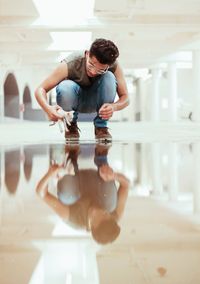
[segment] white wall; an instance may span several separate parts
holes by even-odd
[[[177,69],[177,89],[178,99],[177,103],[178,113],[178,120],[188,119],[188,115],[193,108],[193,99],[194,101],[193,92],[193,74],[192,69]],[[160,109],[160,121],[169,121],[169,114],[168,107],[169,101],[169,97],[168,74],[164,69],[161,78],[160,76],[159,85],[159,93],[160,103],[159,101]],[[145,113],[144,120],[148,121],[151,120],[151,106],[153,94],[152,93],[153,88],[152,83],[152,76],[150,78],[143,82],[143,87],[144,105]]]

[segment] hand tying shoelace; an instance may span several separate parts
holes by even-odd
[[[60,118],[57,122],[55,121],[50,124],[49,125],[49,126],[53,126],[54,125],[58,122],[59,129],[62,134],[63,130],[63,126],[64,126],[64,130],[67,131],[69,126],[71,125],[71,123],[73,116],[73,111],[66,112],[62,109],[59,109],[57,112],[62,116],[63,116],[61,120]]]

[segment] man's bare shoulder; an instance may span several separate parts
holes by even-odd
[[[85,51],[83,50],[78,50],[80,51],[76,51],[71,53],[66,57],[61,60],[61,62],[64,62],[68,64],[69,63],[74,61],[75,60],[81,59],[80,60],[85,57]]]

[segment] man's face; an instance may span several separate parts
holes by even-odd
[[[93,77],[104,74],[108,71],[109,65],[107,64],[102,64],[97,60],[95,56],[90,56],[89,52],[86,52],[86,68],[87,74],[89,77]]]

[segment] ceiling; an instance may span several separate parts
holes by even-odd
[[[200,0],[172,0],[174,1],[155,0],[88,0],[93,4],[92,8],[93,14],[88,14],[86,18],[83,18],[79,21],[73,21],[73,17],[70,18],[70,4],[66,7],[62,7],[62,0],[56,0],[57,6],[53,6],[53,14],[49,18],[57,20],[53,22],[44,21],[36,22],[40,17],[40,12],[34,2],[30,0],[0,0],[0,64],[7,65],[17,64],[21,66],[32,65],[40,65],[51,66],[56,64],[61,52],[71,51],[66,37],[66,47],[49,49],[53,42],[51,32],[92,32],[92,39],[100,37],[111,39],[117,44],[120,50],[120,62],[125,69],[131,69],[148,67],[160,62],[165,61],[168,55],[178,51],[200,49]],[[80,17],[87,11],[86,1],[77,0],[73,0],[74,5],[74,9],[78,9]],[[48,10],[53,1],[46,2],[46,11]],[[85,2],[85,6],[78,7],[81,2]],[[81,44],[80,49],[85,48]]]

